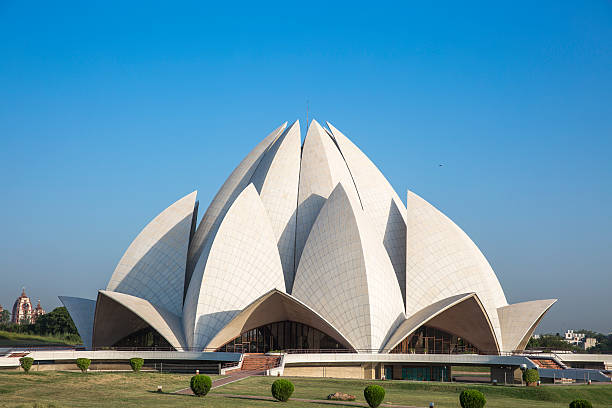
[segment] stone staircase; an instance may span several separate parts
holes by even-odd
[[[531,359],[537,366],[541,368],[558,369],[560,370],[565,368],[560,365],[553,359],[537,359],[531,358]]]
[[[263,354],[245,354],[243,360],[242,364],[241,371],[264,371],[278,366],[280,362],[280,356],[271,356]]]

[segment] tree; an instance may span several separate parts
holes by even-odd
[[[37,319],[33,326],[33,330],[35,333],[43,335],[48,334],[78,334],[76,327],[66,308],[64,307],[58,307],[52,311],[37,318]]]
[[[2,310],[2,311],[0,314],[0,324],[8,324],[10,321],[10,312],[7,310]]]

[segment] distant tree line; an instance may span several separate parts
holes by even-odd
[[[17,324],[10,322],[10,314],[5,309],[0,316],[0,330],[17,333],[59,337],[75,341],[81,341],[75,325],[66,308],[64,307],[57,307],[52,311],[37,318],[34,324]]]
[[[612,334],[604,335],[604,334],[582,329],[574,331],[577,333],[584,333],[587,337],[596,339],[597,343],[595,346],[585,350],[581,347],[576,346],[566,342],[559,332],[554,334],[550,333],[541,335],[538,339],[532,337],[529,341],[526,348],[530,350],[540,349],[566,351],[570,351],[580,353],[602,353],[607,354],[612,353]]]

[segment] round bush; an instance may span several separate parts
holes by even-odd
[[[537,369],[529,369],[524,371],[523,376],[523,380],[528,384],[537,383],[540,379],[540,377]]]
[[[195,396],[201,397],[206,395],[209,391],[211,387],[212,383],[211,378],[208,376],[199,374],[192,377],[190,383],[190,387]]]
[[[368,385],[364,390],[364,396],[368,404],[371,408],[375,408],[379,406],[383,401],[385,394],[384,388],[378,385]]]
[[[486,405],[486,400],[484,394],[477,390],[469,389],[461,392],[459,398],[460,404],[462,408],[482,408]]]
[[[77,358],[76,360],[76,364],[79,369],[83,372],[86,372],[89,367],[91,363],[91,360],[86,358]]]
[[[273,397],[279,401],[285,402],[289,399],[292,394],[294,390],[294,385],[289,381],[285,379],[279,379],[274,381],[271,387],[271,392]]]
[[[592,408],[592,404],[587,400],[581,399],[576,399],[569,404],[569,408]]]
[[[34,359],[30,357],[23,357],[19,359],[20,365],[26,374],[27,373],[28,373],[32,366],[34,362]]]
[[[133,371],[138,373],[144,364],[144,359],[140,358],[131,358],[130,361],[130,365]]]

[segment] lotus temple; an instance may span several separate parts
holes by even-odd
[[[428,366],[430,376],[444,379],[445,373],[433,369],[459,362],[518,367],[518,357],[554,299],[508,304],[503,289],[484,255],[459,226],[412,190],[400,197],[374,163],[339,130],[327,122],[325,127],[313,120],[302,143],[299,122],[281,125],[258,143],[231,173],[197,223],[201,208],[195,191],[179,199],[150,221],[127,248],[103,290],[99,290],[94,299],[59,297],[74,320],[86,350],[159,352],[158,359],[222,362],[241,362],[245,354],[274,352],[284,356],[284,375],[331,375],[366,378],[404,376],[404,367]]]

